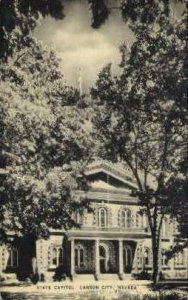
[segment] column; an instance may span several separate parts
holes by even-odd
[[[95,241],[95,277],[97,281],[99,278],[100,269],[99,264],[99,241],[97,238]]]
[[[0,273],[4,272],[3,271],[3,246],[0,246]]]
[[[185,252],[186,250],[186,259],[187,271],[186,269],[187,273],[186,276],[187,274],[187,281],[188,279],[188,248],[187,246]]]
[[[71,241],[71,275],[72,281],[75,274],[75,242],[73,238]]]
[[[135,271],[136,275],[138,272],[138,253],[139,249],[138,251],[139,247],[139,243],[141,242],[137,242],[136,244],[135,253],[135,259],[133,260],[134,264],[133,267]]]
[[[119,240],[119,275],[120,279],[123,279],[123,272],[124,274],[123,265],[123,240]]]
[[[146,229],[148,225],[147,221],[147,217],[146,214],[143,214],[143,228]]]

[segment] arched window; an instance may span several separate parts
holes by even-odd
[[[143,215],[141,215],[138,211],[136,214],[136,221],[135,219],[136,223],[135,221],[136,228],[143,228]]]
[[[107,227],[107,210],[104,208],[100,208],[98,212],[98,225],[101,227]]]
[[[184,266],[185,262],[185,252],[184,251],[182,252],[178,252],[174,258],[174,261],[175,267],[180,267]]]
[[[149,248],[145,248],[143,255],[144,266],[148,266],[151,265],[151,252]]]
[[[53,248],[52,251],[52,265],[57,266],[58,264],[58,253],[57,248]]]
[[[81,245],[77,245],[75,248],[75,266],[76,268],[80,268],[84,267],[84,247]]]
[[[48,256],[49,259],[48,264],[50,268],[54,268],[62,264],[63,264],[63,251],[62,247],[54,245],[49,247]]]
[[[124,249],[124,262],[125,266],[133,265],[132,264],[132,250],[130,246],[125,246]]]
[[[8,256],[7,267],[17,267],[18,265],[18,249],[14,247],[12,247],[8,249]]]
[[[121,227],[126,228],[130,228],[131,226],[131,211],[128,209],[123,209],[121,212]]]
[[[162,226],[162,230],[161,233],[162,237],[167,237],[168,236],[169,224],[168,219],[165,217],[163,220]]]
[[[83,213],[79,212],[76,212],[75,215],[75,222],[80,225],[83,225]]]
[[[166,265],[167,267],[168,262],[167,255],[165,253],[166,251],[167,250],[163,249],[161,251],[161,265],[165,267]]]

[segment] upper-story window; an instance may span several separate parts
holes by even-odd
[[[108,222],[107,217],[108,219],[107,210],[104,208],[100,208],[98,212],[98,225],[101,227],[106,227],[107,225],[107,220]]]
[[[164,249],[162,249],[161,252],[161,265],[165,267],[166,266],[168,265],[168,258],[166,254],[166,250]]]
[[[76,212],[75,215],[75,222],[80,225],[83,225],[83,213],[79,212]]]
[[[138,212],[136,214],[135,224],[137,228],[143,228],[143,215]]]
[[[178,252],[174,258],[174,263],[175,267],[183,267],[185,263],[185,252],[184,251],[182,252]]]
[[[131,211],[128,209],[123,209],[121,212],[120,219],[121,217],[121,227],[127,228],[131,227]]]
[[[169,223],[168,218],[165,217],[163,220],[161,234],[162,237],[167,237],[169,234]]]
[[[146,249],[145,247],[145,250],[143,254],[144,266],[146,266],[146,267],[151,265],[151,255],[152,257],[151,249],[147,247]]]
[[[18,265],[18,249],[16,247],[12,247],[8,249],[8,258],[7,267],[17,267]]]

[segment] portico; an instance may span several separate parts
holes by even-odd
[[[92,239],[88,237],[86,239],[74,237],[71,237],[70,240],[71,253],[70,262],[70,274],[72,279],[80,274],[93,274],[96,280],[100,280],[101,274],[117,274],[121,280],[123,279],[125,274],[131,274],[132,270],[135,253],[136,245],[137,243],[133,240],[125,240],[121,238],[115,240],[113,239],[107,239],[96,237]]]

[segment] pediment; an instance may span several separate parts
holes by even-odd
[[[114,164],[110,162],[104,161],[96,161],[89,165],[85,172],[86,176],[87,176],[90,183],[91,188],[97,189],[112,190],[116,189],[117,190],[122,189],[120,190],[124,189],[128,191],[137,189],[137,185],[132,176],[130,171],[125,166],[124,168],[117,164]]]

